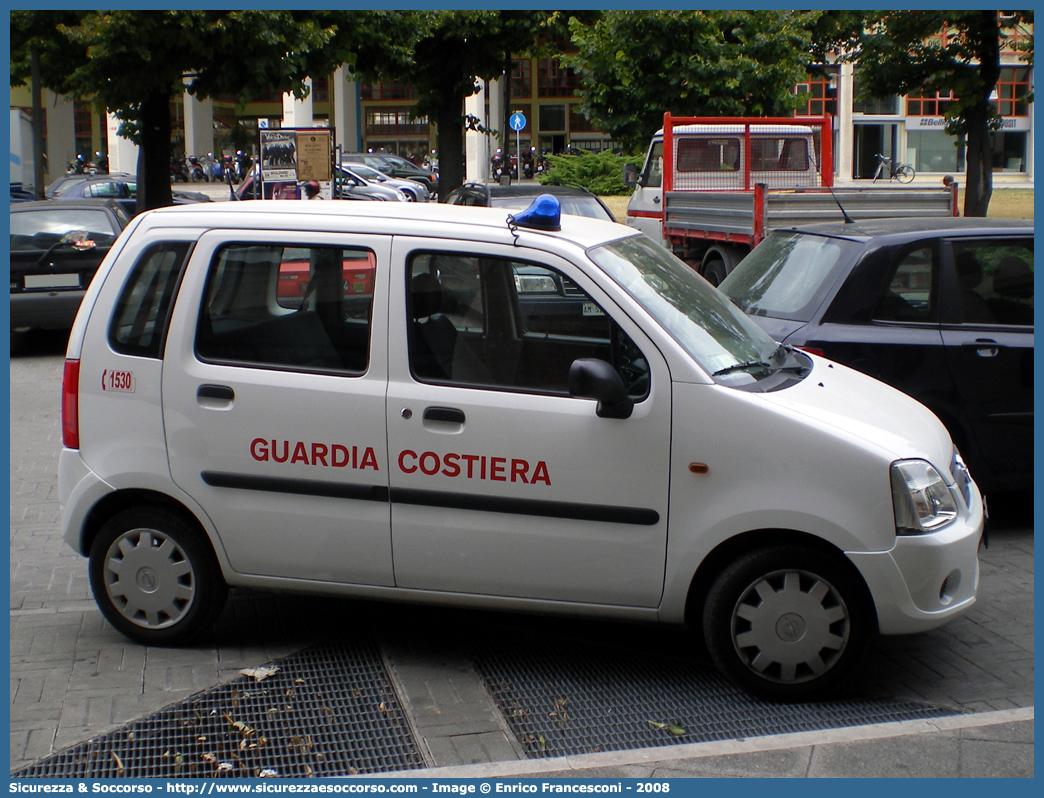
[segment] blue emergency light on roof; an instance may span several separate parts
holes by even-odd
[[[561,213],[560,203],[556,197],[550,194],[538,195],[527,209],[517,214],[509,216],[508,220],[510,225],[525,228],[550,231],[557,231],[561,229],[560,219]]]

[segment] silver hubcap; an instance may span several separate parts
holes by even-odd
[[[813,573],[795,570],[773,572],[758,579],[744,591],[733,610],[732,621],[732,637],[734,646],[746,666],[763,678],[780,683],[799,683],[812,680],[829,670],[846,648],[850,631],[850,619],[847,607],[833,586]]]
[[[116,539],[105,554],[104,577],[107,594],[118,611],[129,621],[139,626],[152,629],[160,629],[171,626],[183,618],[192,605],[196,591],[195,575],[191,564],[182,548],[171,538],[158,531],[149,529],[134,529],[126,532]]]

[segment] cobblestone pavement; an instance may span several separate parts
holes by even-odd
[[[126,641],[103,621],[89,593],[85,560],[66,547],[60,538],[56,475],[60,444],[60,385],[64,345],[59,335],[33,335],[10,363],[11,439],[10,685],[11,770],[16,769],[234,678],[241,670],[284,657],[323,638],[334,618],[342,630],[355,625],[379,638],[384,658],[411,715],[414,730],[424,739],[426,762],[435,767],[519,759],[519,751],[459,644],[461,634],[480,637],[484,628],[531,630],[562,640],[626,641],[628,646],[670,649],[678,639],[674,631],[565,620],[533,619],[314,598],[234,592],[213,634],[193,647],[178,649],[145,648]],[[982,552],[981,600],[970,613],[943,628],[924,635],[878,639],[870,651],[864,674],[866,693],[984,713],[1033,707],[1033,547],[1032,500],[1025,498],[990,503],[994,519],[990,548]]]

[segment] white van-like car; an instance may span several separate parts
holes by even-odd
[[[819,697],[842,683],[872,633],[910,633],[933,628],[965,612],[975,601],[984,501],[940,421],[912,399],[851,369],[777,344],[721,295],[652,240],[623,226],[560,214],[556,199],[544,195],[523,213],[438,205],[274,201],[168,208],[139,215],[118,240],[88,289],[72,331],[65,368],[60,489],[65,540],[88,560],[91,586],[103,615],[125,636],[145,644],[179,644],[212,624],[231,586],[688,624],[703,636],[719,668],[753,693],[783,699]]]

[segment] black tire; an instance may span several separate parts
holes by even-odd
[[[797,546],[760,549],[744,555],[725,568],[713,583],[704,606],[703,628],[708,650],[715,665],[735,684],[755,695],[774,701],[818,700],[837,692],[859,663],[873,627],[873,615],[867,594],[856,572],[834,558],[814,550]]]
[[[910,165],[900,165],[896,171],[896,179],[901,183],[906,184],[912,182],[915,177],[915,170]]]
[[[134,508],[120,512],[105,523],[91,546],[89,557],[89,577],[94,597],[105,618],[127,638],[146,645],[177,645],[188,641],[211,626],[224,605],[228,590],[214,556],[200,529],[176,514],[162,508]]]
[[[719,254],[715,253],[709,257],[703,265],[702,273],[705,279],[716,287],[724,280],[727,275],[727,268],[725,262]]]

